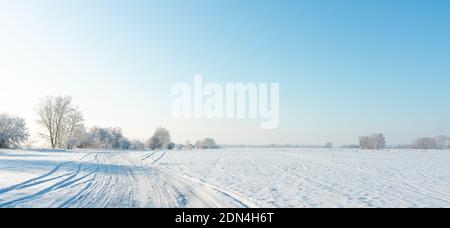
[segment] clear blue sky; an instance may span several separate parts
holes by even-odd
[[[195,0],[142,1],[108,0],[14,0],[0,0],[0,78],[9,86],[0,90],[0,111],[12,113],[26,117],[33,131],[36,117],[32,109],[40,96],[69,94],[85,113],[87,125],[121,126],[131,138],[148,138],[160,124],[170,129],[175,140],[181,142],[211,135],[221,143],[277,143],[322,144],[329,140],[339,144],[356,143],[359,135],[382,131],[390,144],[408,143],[415,137],[450,133],[450,1],[370,0],[312,0],[308,1],[294,0],[263,1],[259,0],[227,0],[217,1]],[[281,86],[281,124],[277,130],[261,131],[257,121],[241,120],[172,120],[170,109],[171,102],[170,89],[175,82],[191,82],[193,74],[202,74],[208,82],[279,82]],[[4,99],[14,95],[16,99]]]

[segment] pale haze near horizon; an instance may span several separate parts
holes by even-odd
[[[450,32],[449,3],[432,4],[410,3],[408,10],[401,7],[405,1],[374,3],[324,1],[322,5],[311,1],[282,1],[278,4],[268,2],[248,1],[244,4],[239,1],[206,2],[162,1],[8,1],[0,0],[0,111],[20,116],[26,119],[33,138],[37,140],[39,131],[34,109],[42,97],[49,95],[70,95],[83,112],[86,126],[121,127],[128,138],[147,140],[158,126],[162,126],[170,130],[174,141],[178,143],[213,136],[220,144],[324,144],[329,141],[335,144],[356,144],[358,136],[378,132],[384,133],[389,144],[408,144],[416,137],[450,134],[450,108],[447,104],[450,97]],[[279,82],[281,94],[281,115],[279,128],[275,130],[259,130],[260,120],[180,120],[171,117],[171,86],[179,82],[191,84],[194,74],[202,74],[206,81],[220,83]]]

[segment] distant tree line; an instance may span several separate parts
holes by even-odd
[[[425,137],[414,140],[411,146],[414,149],[450,149],[450,137],[442,135],[438,136],[432,137]]]
[[[38,115],[38,122],[44,131],[39,135],[53,148],[63,148],[67,149],[80,148],[128,150],[161,150],[184,149],[188,150],[195,149],[215,149],[219,147],[215,140],[211,138],[206,138],[198,141],[193,144],[189,141],[184,144],[176,144],[172,142],[170,133],[167,129],[160,127],[154,133],[147,141],[135,140],[130,140],[124,136],[121,128],[115,127],[101,128],[103,127],[94,127],[87,129],[84,124],[84,118],[78,107],[72,104],[72,98],[69,96],[62,96],[54,97],[50,96],[42,99],[36,108],[36,112]],[[30,136],[24,119],[6,114],[0,114],[0,148],[15,148],[28,141]],[[419,138],[413,141],[411,145],[402,145],[395,148],[429,149],[450,149],[450,137],[442,135],[440,136]],[[366,150],[380,150],[386,148],[386,141],[383,134],[377,133],[369,136],[361,136],[359,139],[359,145],[353,145],[341,146],[341,148],[360,148]],[[271,144],[269,145],[225,145],[225,147],[273,148],[334,148],[333,143],[329,142],[324,145]]]
[[[441,135],[440,136],[430,137],[425,137],[419,138],[415,140],[409,145],[400,145],[392,147],[389,148],[410,149],[423,149],[427,150],[436,149],[450,149],[450,136]],[[362,149],[380,150],[386,147],[386,142],[383,134],[373,134],[370,136],[363,136],[359,138],[359,147]]]
[[[328,143],[324,145],[309,145],[289,144],[278,144],[258,145],[238,144],[233,144],[221,145],[222,147],[231,148],[264,148],[268,149],[273,148],[292,149],[299,148],[330,148],[330,146],[333,147],[333,144],[332,143]]]
[[[130,140],[124,136],[122,129],[117,127],[93,127],[88,130],[84,124],[84,117],[78,107],[73,105],[71,96],[49,96],[40,100],[36,108],[36,112],[38,116],[38,124],[42,127],[43,131],[40,135],[51,148],[71,149],[75,148],[88,149],[140,150],[144,150],[148,149],[152,150],[193,149],[214,149],[218,147],[214,139],[208,138],[198,141],[193,145],[177,145],[171,141],[171,137],[169,131],[161,127],[157,129],[151,138],[145,142],[140,140]],[[0,148],[15,148],[26,142],[29,138],[29,134],[24,119],[4,114],[0,114]]]
[[[138,140],[130,140],[124,136],[121,128],[115,127],[104,128],[100,127],[93,127],[87,131],[83,123],[84,119],[82,114],[77,107],[72,104],[72,98],[68,96],[63,97],[47,97],[41,100],[37,108],[39,119],[38,123],[45,129],[45,133],[41,134],[46,140],[52,148],[64,148],[68,149],[79,148],[107,149],[124,150],[143,150],[147,149],[154,150],[168,150],[177,149],[176,144],[171,141],[171,137],[169,131],[163,127],[158,128],[150,139],[145,142]],[[213,139],[206,139],[197,142],[195,147],[199,149],[213,149],[218,147]]]

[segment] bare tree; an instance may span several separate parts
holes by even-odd
[[[81,124],[83,120],[83,118],[80,111],[72,105],[72,99],[70,96],[58,97],[53,97],[49,96],[42,99],[38,106],[36,110],[39,117],[38,123],[46,129],[46,133],[40,134],[46,139],[47,139],[52,148],[60,148],[64,147],[68,138],[74,133],[75,127]]]
[[[450,137],[447,137],[447,142],[446,140],[447,143],[445,144],[447,144],[445,149],[450,149]]]
[[[21,118],[11,116],[7,114],[0,114],[0,148],[7,148],[16,147],[27,140],[29,136],[28,129],[27,131],[25,120]]]
[[[383,134],[373,134],[370,136],[363,136],[359,138],[360,147],[361,149],[378,150],[385,148],[386,144],[385,138]]]
[[[412,147],[415,149],[424,149],[426,150],[431,149],[435,149],[439,148],[437,146],[436,140],[433,138],[428,137],[425,137],[417,139],[412,143]]]
[[[131,143],[128,139],[123,136],[122,129],[117,127],[115,128],[107,128],[93,127],[89,132],[86,138],[86,143],[90,148],[105,149],[128,149],[131,147]]]
[[[175,148],[178,150],[181,150],[186,149],[185,145],[183,144],[176,144]]]
[[[162,148],[162,144],[160,139],[157,137],[154,136],[150,138],[147,142],[147,147],[152,150],[162,149],[160,148]]]
[[[142,141],[138,140],[134,140],[131,142],[130,149],[132,150],[136,150],[140,151],[145,150],[145,145]]]
[[[370,136],[372,144],[372,149],[379,150],[384,149],[386,147],[386,143],[385,138],[383,134],[377,133],[378,134],[373,134]]]
[[[79,148],[88,148],[90,145],[88,141],[88,135],[87,133],[84,125],[79,125],[75,127],[74,128],[70,135],[66,141],[66,145],[67,149],[72,149],[76,147]]]
[[[132,142],[127,138],[122,135],[119,136],[121,137],[114,139],[118,142],[116,143],[115,143],[113,147],[114,149],[125,150],[130,150],[131,146],[132,146]]]
[[[151,150],[162,149],[173,149],[174,146],[172,142],[171,143],[171,139],[169,131],[161,127],[159,127],[155,132],[153,136],[147,141],[148,148],[153,149]]]
[[[84,119],[82,113],[77,109],[79,108],[72,108],[67,115],[64,125],[65,132],[60,134],[63,139],[62,143],[63,142],[67,148],[68,149],[72,149],[74,145],[70,145],[73,141],[79,142],[81,134],[84,129],[84,127],[83,123]]]
[[[215,149],[219,148],[214,139],[210,138],[205,138],[205,139],[197,141],[196,146],[197,149]]]
[[[434,138],[434,139],[436,143],[436,149],[441,149],[439,150],[445,149],[449,149],[450,144],[449,137],[448,137],[444,135],[440,135],[435,137]]]
[[[370,138],[367,136],[361,136],[359,139],[359,144],[361,149],[370,149],[371,145],[370,147],[371,142],[370,144]]]
[[[187,150],[191,150],[195,147],[194,146],[189,140],[187,141],[186,142],[184,146]]]
[[[170,150],[172,150],[176,148],[176,144],[172,142],[171,142],[167,145],[167,149]]]

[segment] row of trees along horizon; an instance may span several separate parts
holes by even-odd
[[[84,124],[84,119],[83,115],[77,106],[73,105],[71,96],[59,96],[57,97],[49,96],[42,99],[36,108],[36,112],[38,116],[38,122],[43,130],[39,135],[51,148],[70,149],[78,148],[83,149],[104,149],[127,150],[157,150],[166,149],[170,150],[175,149],[214,149],[219,148],[213,138],[207,138],[200,140],[193,144],[188,141],[184,144],[176,144],[172,142],[170,134],[167,129],[160,127],[156,130],[152,137],[145,142],[138,140],[131,140],[124,136],[121,128],[117,127],[110,127],[106,128],[98,127],[93,127],[88,130]],[[0,148],[16,148],[28,140],[30,135],[26,126],[24,119],[6,114],[0,114]]]
[[[200,140],[193,144],[188,141],[184,144],[176,144],[171,141],[170,132],[166,129],[161,127],[157,129],[151,138],[145,142],[138,140],[130,140],[122,134],[122,128],[116,127],[103,128],[99,127],[93,127],[87,130],[84,124],[84,117],[78,107],[72,104],[72,98],[69,96],[57,96],[59,97],[48,96],[41,100],[36,109],[39,124],[44,130],[40,135],[48,144],[52,148],[72,149],[76,148],[85,149],[106,149],[133,150],[190,149],[215,149],[219,148],[214,139],[208,138]],[[30,136],[24,119],[6,114],[0,114],[0,148],[16,148],[27,142]],[[444,136],[437,136],[435,137],[425,137],[414,140],[411,145],[406,145],[400,146],[397,148],[422,149],[450,149],[450,137]],[[358,148],[370,150],[378,150],[386,148],[386,141],[383,134],[373,134],[369,136],[363,136],[359,138],[359,145],[354,145],[342,146],[342,148]],[[320,148],[333,148],[333,144],[330,142]],[[277,145],[273,144],[266,147],[280,147]],[[293,148],[302,146],[291,145]]]

